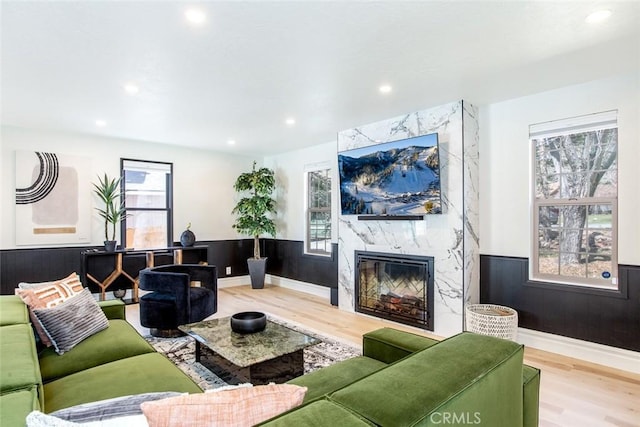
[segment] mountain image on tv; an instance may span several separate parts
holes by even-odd
[[[441,213],[439,154],[437,134],[426,135],[342,152],[338,153],[338,163],[340,179],[341,210],[343,215],[408,215],[437,214]]]

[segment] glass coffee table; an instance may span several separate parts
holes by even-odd
[[[264,331],[244,335],[233,332],[230,326],[230,316],[179,326],[178,329],[195,339],[196,343],[195,354],[196,360],[223,380],[229,384],[238,384],[248,382],[254,384],[283,383],[304,373],[303,348],[319,343],[317,339],[268,320]]]

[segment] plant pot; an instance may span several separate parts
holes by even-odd
[[[196,236],[195,235],[191,230],[187,229],[181,234],[180,239],[181,245],[184,247],[189,247],[193,246],[196,240]]]
[[[115,297],[121,299],[126,295],[126,290],[124,289],[117,289],[113,291],[114,298]]]
[[[266,266],[267,258],[259,258],[261,259],[250,258],[247,260],[250,278],[251,278],[251,284],[253,289],[260,289],[264,288],[264,284],[266,271]]]
[[[105,240],[104,243],[105,251],[108,252],[114,252],[116,249],[117,241],[113,240]]]

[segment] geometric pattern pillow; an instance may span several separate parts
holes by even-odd
[[[42,326],[33,313],[33,309],[40,308],[48,308],[53,307],[80,293],[84,289],[78,276],[75,272],[65,278],[50,282],[38,283],[20,283],[16,292],[28,307],[32,323],[42,343],[49,348],[52,344],[42,327]]]
[[[188,425],[193,427],[206,426],[226,427],[237,426],[250,426],[258,424],[297,406],[301,404],[308,388],[289,384],[270,384],[251,387],[238,388],[214,393],[191,394],[155,401],[142,403],[141,407],[150,427],[169,427],[179,425]]]
[[[51,341],[57,353],[61,355],[72,348],[83,340],[108,327],[108,320],[88,289],[51,308],[37,308],[32,311],[44,329],[47,336]]]
[[[15,292],[24,300],[28,297],[29,301],[24,302],[32,308],[37,308],[52,307],[62,302],[68,298],[82,291],[83,287],[78,275],[74,272],[65,278],[50,282],[36,283],[27,283],[23,282],[18,284],[19,289]]]

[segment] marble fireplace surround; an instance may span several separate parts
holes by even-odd
[[[464,304],[478,302],[479,295],[478,176],[478,131],[477,108],[462,100],[437,107],[412,113],[344,131],[338,133],[337,152],[438,132],[440,156],[442,209],[444,213],[437,215],[425,215],[425,220],[358,220],[356,215],[339,215],[338,234],[338,293],[339,309],[355,312],[355,274],[354,257],[355,251],[368,251],[382,253],[430,256],[434,258],[434,334],[446,337],[462,331],[464,326]]]

